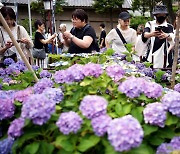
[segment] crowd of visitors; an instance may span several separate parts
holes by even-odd
[[[34,39],[34,44],[23,26],[17,25],[15,13],[12,8],[8,7],[2,7],[0,11],[5,19],[14,36],[17,40],[27,58],[33,63],[33,58],[38,59],[45,59],[46,55],[49,51],[51,54],[54,47],[54,53],[60,54],[64,52],[73,53],[89,53],[103,51],[106,49],[110,48],[114,49],[115,53],[121,56],[127,49],[126,44],[132,44],[132,50],[135,54],[139,56],[139,60],[152,62],[154,68],[160,68],[171,67],[172,65],[173,50],[175,42],[175,30],[173,26],[167,22],[168,13],[167,9],[165,5],[156,5],[153,12],[154,17],[154,21],[149,21],[144,25],[140,24],[137,28],[137,31],[130,27],[131,15],[127,12],[122,12],[119,14],[117,27],[112,29],[106,34],[105,26],[104,22],[99,25],[100,31],[99,41],[97,40],[96,33],[93,27],[88,24],[88,16],[86,12],[82,9],[76,9],[72,14],[72,22],[73,26],[71,30],[67,32],[66,24],[60,24],[59,28],[59,32],[53,34],[50,30],[45,36],[45,26],[43,22],[39,20],[36,21],[35,24],[36,31]],[[10,57],[16,60],[21,58],[3,26],[1,24],[0,29],[0,62],[1,68],[3,65],[2,61],[6,57]],[[142,46],[146,46],[146,51],[140,52],[138,51],[139,41],[141,41]]]

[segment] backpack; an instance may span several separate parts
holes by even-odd
[[[96,36],[95,38],[93,38],[94,43],[93,41],[93,48],[92,46],[93,50],[94,50],[98,52],[100,51],[100,49],[98,43]],[[87,24],[83,30],[82,35],[83,33],[83,37],[85,32],[85,31],[91,26]],[[75,27],[73,27],[71,33],[72,31],[72,35],[74,33]]]

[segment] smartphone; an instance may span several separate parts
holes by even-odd
[[[155,27],[155,31],[161,31],[163,29],[160,27]]]

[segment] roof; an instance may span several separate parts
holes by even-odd
[[[67,2],[68,6],[72,6],[87,7],[91,7],[93,3],[93,0],[64,0]],[[132,0],[124,0],[124,2],[122,6],[124,8],[131,8],[132,6]]]
[[[65,2],[66,2],[68,6],[73,7],[91,7],[93,3],[93,0],[65,0]],[[31,3],[32,1],[36,1],[37,0],[1,0],[2,3],[13,3],[24,4],[28,4],[28,1]],[[132,6],[132,0],[124,0],[124,2],[122,6],[124,8],[131,8]]]

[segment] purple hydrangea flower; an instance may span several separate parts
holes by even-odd
[[[173,150],[173,148],[171,144],[167,143],[162,143],[157,149],[156,154],[171,154],[171,153]]]
[[[108,139],[113,147],[114,147],[116,151],[122,152],[123,151],[127,151],[133,148],[140,146],[141,143],[143,139],[143,130],[141,126],[137,120],[130,115],[128,115],[121,118],[118,118],[111,121],[107,130],[108,135]]]
[[[148,104],[144,110],[143,112],[144,116],[145,123],[148,123],[152,125],[156,125],[160,127],[164,127],[166,118],[166,111],[165,111],[162,103],[151,103],[153,104]]]
[[[149,98],[157,98],[161,96],[162,96],[163,89],[161,85],[158,84],[153,82],[148,82],[148,80],[144,86],[143,90],[145,95]]]
[[[29,87],[31,88],[26,88],[26,89],[15,92],[14,97],[14,99],[20,102],[25,102],[32,93],[33,95],[33,88]]]
[[[91,124],[96,135],[99,136],[103,136],[107,131],[108,126],[112,119],[107,115],[101,115],[101,116],[93,118],[91,121]]]
[[[86,64],[84,67],[84,68],[83,72],[85,76],[92,76],[97,78],[98,77],[103,73],[103,69],[102,69],[100,64],[88,63],[90,64]]]
[[[14,102],[13,98],[8,96],[9,95],[3,94],[4,95],[0,97],[0,120],[1,120],[12,117],[14,114],[14,113],[15,108],[13,103]]]
[[[70,133],[77,133],[77,132],[81,127],[81,125],[83,121],[81,117],[76,113],[72,111],[69,112],[63,113],[62,113],[59,118],[57,122],[56,121],[56,125],[60,128],[59,129],[63,134],[68,135]]]
[[[56,71],[54,75],[54,79],[56,83],[70,83],[74,80],[72,78],[74,77],[71,76],[71,72],[70,72],[66,70],[58,70],[60,71]]]
[[[154,73],[152,69],[150,68],[144,68],[142,71],[145,75],[149,77],[153,77],[154,75]]]
[[[3,83],[11,83],[9,82],[13,80],[9,77],[5,77],[3,80]]]
[[[40,94],[47,88],[53,87],[53,81],[52,80],[47,78],[44,78],[40,80],[34,85],[34,91],[36,94]]]
[[[6,58],[3,63],[7,66],[8,66],[15,63],[15,61],[11,58]]]
[[[50,99],[51,99],[57,103],[61,102],[63,100],[64,96],[64,95],[61,89],[59,88],[46,88],[43,92],[43,94],[49,98]]]
[[[145,84],[146,81],[142,78],[129,77],[129,78],[120,84],[118,88],[119,91],[126,94],[126,96],[127,96],[131,98],[139,97],[142,92],[143,94],[143,88]]]
[[[172,146],[174,150],[180,150],[180,136],[177,136],[173,138],[170,143]]]
[[[179,83],[175,85],[174,90],[179,92],[180,94],[180,83]]]
[[[24,103],[22,107],[21,117],[24,118],[30,119],[32,120],[34,124],[41,125],[45,123],[50,119],[51,115],[51,114],[55,112],[55,102],[52,100],[48,99],[45,95],[41,94],[34,94],[36,95],[31,95]]]
[[[42,70],[40,73],[40,78],[51,78],[52,74],[48,71],[46,70]]]
[[[170,110],[168,111],[172,113],[172,114],[177,116],[180,117],[180,93],[176,91],[172,91],[174,92],[169,92],[163,96],[162,101],[163,104],[166,110]]]
[[[36,65],[32,65],[32,69],[35,71],[39,71],[38,70],[40,67]]]
[[[15,63],[10,65],[9,66],[8,68],[12,70],[26,71],[27,69],[27,68],[24,62],[23,61],[19,61]]]
[[[106,110],[108,102],[102,97],[94,95],[89,95],[85,96],[81,102],[80,106],[79,107],[79,108],[82,113],[86,118],[91,119],[97,117],[101,115],[106,114]]]
[[[137,63],[135,64],[138,69],[141,70],[145,68],[146,68],[144,64],[142,63]]]
[[[108,66],[106,69],[107,74],[116,82],[120,80],[123,76],[125,73],[125,72],[120,65],[110,65],[112,66]]]
[[[22,130],[24,126],[25,120],[23,118],[19,118],[14,120],[11,122],[11,124],[8,129],[8,136],[14,138],[21,136],[23,132],[22,131]]]

